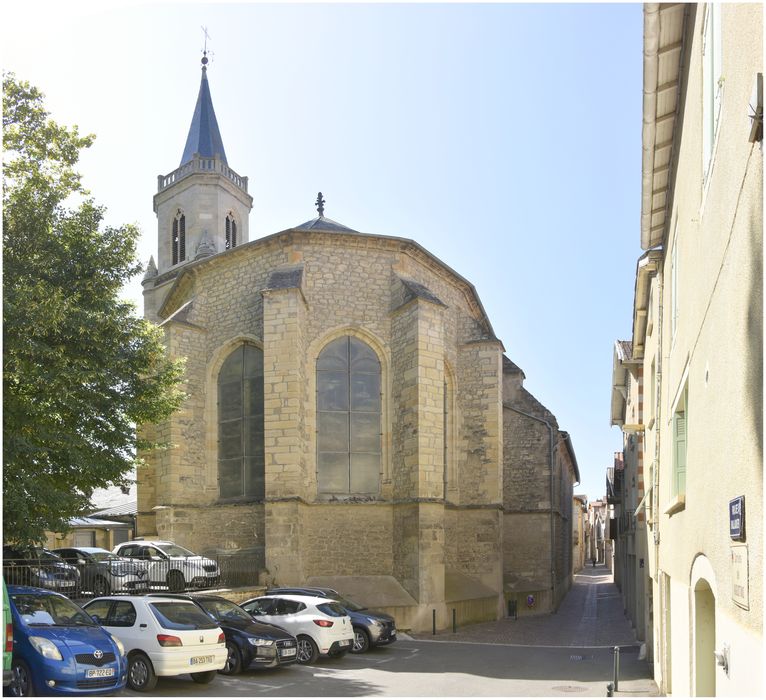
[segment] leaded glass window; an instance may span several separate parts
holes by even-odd
[[[255,346],[244,344],[232,352],[225,361],[218,375],[218,454],[219,492],[221,498],[249,497],[261,499],[265,496],[264,452],[263,352]]]
[[[317,358],[317,400],[318,492],[328,494],[355,494],[374,495],[378,493],[381,461],[381,362],[372,348],[357,338],[345,336],[328,343]]]

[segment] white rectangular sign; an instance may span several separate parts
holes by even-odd
[[[734,603],[743,608],[749,611],[749,590],[748,567],[748,553],[746,544],[731,546],[732,599]]]

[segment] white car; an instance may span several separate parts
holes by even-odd
[[[350,618],[342,607],[337,602],[320,597],[284,594],[263,596],[247,600],[239,605],[257,620],[281,627],[297,638],[297,662],[303,664],[314,663],[320,653],[332,656],[343,656],[352,648],[354,637],[353,629]]]
[[[219,567],[214,560],[196,554],[172,542],[147,540],[135,540],[122,543],[113,548],[113,553],[122,557],[139,562],[147,568],[150,587],[165,586],[172,592],[182,592],[189,587],[200,588],[215,586],[220,580]]]
[[[208,684],[226,664],[227,654],[224,634],[220,627],[191,601],[173,598],[120,595],[96,598],[85,604],[83,608],[93,620],[122,642],[128,657],[128,686],[135,691],[149,692],[155,687],[159,676],[174,676],[189,673],[196,683]]]

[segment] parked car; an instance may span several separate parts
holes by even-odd
[[[257,621],[236,604],[220,596],[205,593],[189,595],[181,594],[149,594],[153,597],[164,595],[191,601],[220,626],[226,636],[227,658],[226,664],[220,673],[233,676],[250,667],[261,667],[270,668],[294,663],[297,658],[297,639],[281,627]]]
[[[13,626],[12,680],[8,690],[14,696],[51,695],[92,695],[118,691],[125,687],[127,676],[127,662],[121,641],[97,624],[78,606],[63,595],[49,590],[34,587],[9,585],[8,589]]]
[[[98,596],[107,595],[113,592],[125,592],[143,590],[147,588],[149,584],[147,573],[147,567],[142,563],[127,559],[101,548],[91,547],[76,548],[72,547],[51,550],[69,564],[75,566],[80,573],[82,590],[89,591]]]
[[[96,598],[85,604],[84,608],[91,618],[121,640],[127,652],[127,684],[132,690],[146,692],[153,690],[160,676],[173,676],[189,673],[196,683],[206,684],[214,679],[217,671],[224,667],[227,657],[224,632],[192,602],[170,597],[158,597],[123,595]]]
[[[313,596],[285,595],[268,595],[248,600],[241,604],[242,608],[260,621],[276,625],[285,629],[297,638],[297,662],[303,664],[309,664],[315,662],[319,655],[342,656],[349,651],[353,643],[353,631],[350,618],[339,604],[331,600]]]
[[[10,609],[10,605],[5,581],[3,578],[2,594],[3,616],[3,621],[5,632],[3,659],[3,686],[4,688],[10,685],[12,677],[13,630],[12,618]]]
[[[220,571],[215,561],[196,554],[172,542],[166,541],[150,541],[138,540],[119,544],[113,550],[113,554],[143,563],[147,566],[151,587],[166,586],[170,592],[182,592],[189,586],[199,588],[215,586],[220,578]]]
[[[339,603],[344,609],[351,619],[354,633],[354,642],[350,653],[362,653],[368,651],[371,647],[390,644],[396,641],[397,630],[394,618],[386,613],[371,610],[342,595],[336,589],[321,587],[281,587],[267,590],[267,595],[276,594],[287,594],[310,595],[332,599]]]
[[[68,564],[57,555],[42,547],[34,546],[21,546],[4,545],[3,550],[3,576],[8,584],[22,585],[52,589],[67,594],[72,594],[78,592],[80,585],[80,574],[76,568]]]

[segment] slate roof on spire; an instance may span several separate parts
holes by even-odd
[[[218,154],[224,163],[228,164],[214,110],[207,77],[207,69],[203,62],[200,89],[191,124],[180,165],[190,162],[196,152],[204,157],[212,157]]]
[[[320,216],[295,227],[295,230],[318,230],[332,232],[352,232],[356,233],[357,231],[326,217]]]

